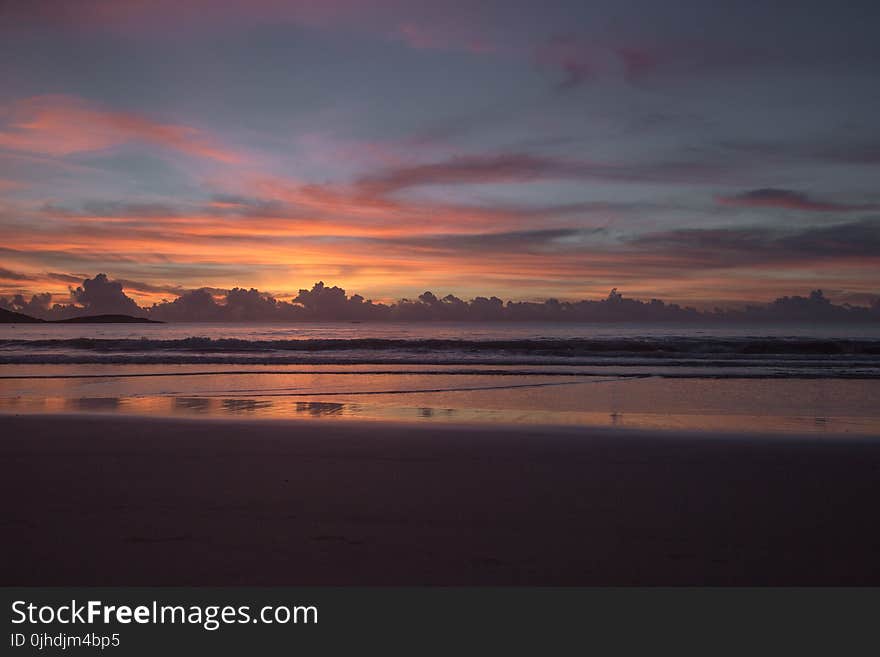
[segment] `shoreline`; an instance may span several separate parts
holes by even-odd
[[[833,441],[837,445],[848,443],[877,443],[880,450],[880,435],[855,432],[810,432],[727,429],[711,430],[681,427],[663,428],[648,428],[637,426],[583,425],[571,423],[527,423],[521,422],[450,420],[435,423],[411,418],[392,419],[374,416],[324,416],[219,415],[153,414],[132,412],[91,410],[87,411],[52,412],[0,410],[0,425],[9,420],[21,420],[42,424],[41,419],[51,424],[69,421],[75,424],[81,421],[107,423],[124,423],[152,425],[200,425],[230,425],[229,429],[282,431],[303,427],[305,434],[316,432],[334,436],[336,427],[343,428],[343,434],[357,434],[367,425],[371,432],[383,431],[395,437],[399,434],[441,434],[444,441],[467,443],[473,437],[489,434],[494,439],[513,438],[562,440],[566,438],[605,441],[632,439],[682,443],[714,441],[764,444],[768,442],[790,441],[801,445]],[[293,439],[313,440],[314,436],[296,435]]]
[[[880,585],[880,529],[874,521],[880,472],[880,438],[862,435],[735,434],[570,427],[392,423],[377,421],[200,419],[77,414],[73,415],[0,415],[0,489],[3,501],[3,540],[7,555],[0,566],[3,585]]]

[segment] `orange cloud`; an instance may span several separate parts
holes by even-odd
[[[854,293],[870,293],[875,282],[874,225],[862,223],[803,231],[733,230],[668,231],[625,237],[602,229],[613,223],[614,206],[596,202],[554,207],[470,206],[420,197],[411,191],[437,185],[520,183],[549,180],[649,181],[714,180],[721,172],[697,163],[662,162],[644,165],[615,165],[514,154],[446,158],[426,164],[381,146],[367,148],[363,159],[379,161],[368,174],[347,182],[316,184],[272,175],[251,166],[222,167],[211,180],[209,198],[154,202],[93,202],[66,209],[45,200],[5,212],[9,226],[22,226],[25,216],[35,229],[8,230],[1,256],[8,271],[107,271],[121,279],[148,281],[149,286],[132,293],[140,303],[168,296],[175,287],[257,287],[280,296],[322,279],[375,299],[415,295],[426,289],[463,295],[492,294],[516,299],[597,297],[618,285],[630,296],[659,296],[669,300],[751,300],[818,287],[833,276],[836,287]],[[209,144],[201,134],[186,128],[178,132],[137,117],[132,122],[74,100],[75,118],[63,118],[31,98],[40,111],[21,112],[0,137],[30,139],[35,152],[56,155],[138,139],[180,151]],[[55,279],[44,288],[31,281],[9,280],[6,289],[63,292]],[[58,134],[58,144],[36,140],[42,134]],[[65,132],[76,121],[90,129]]]
[[[12,190],[25,188],[26,186],[24,183],[17,181],[12,180],[0,179],[0,191],[8,191]]]
[[[101,150],[132,142],[148,143],[194,156],[233,164],[242,160],[238,155],[215,144],[197,129],[182,125],[160,123],[137,114],[102,109],[76,97],[61,95],[48,95],[19,100],[3,110],[7,118],[4,126],[0,131],[0,148],[54,156],[62,156],[74,153]]]
[[[155,218],[140,225],[120,223],[118,216],[103,224],[104,217],[65,218],[47,241],[44,235],[12,234],[8,246],[28,255],[28,262],[71,262],[70,267],[110,269],[117,276],[144,277],[153,285],[193,287],[208,285],[224,287],[251,286],[281,294],[323,278],[373,298],[413,295],[427,289],[464,295],[493,293],[514,298],[576,298],[601,296],[616,285],[632,296],[711,304],[720,301],[748,301],[830,285],[851,291],[871,292],[876,256],[829,255],[819,260],[810,252],[786,258],[767,257],[740,267],[731,262],[702,260],[667,244],[649,252],[624,244],[587,245],[551,251],[553,230],[519,234],[433,235],[399,232],[382,235],[351,225],[351,231],[322,231],[320,223],[305,226],[301,232],[268,222],[249,230],[250,223],[220,222],[213,216]],[[42,287],[30,281],[16,281],[8,287],[55,291],[62,286]],[[140,302],[168,294],[146,289],[136,296]],[[193,271],[185,276],[162,274],[184,268]]]

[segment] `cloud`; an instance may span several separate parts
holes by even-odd
[[[487,54],[497,52],[497,47],[489,42],[485,37],[476,35],[473,30],[425,25],[412,22],[408,22],[399,26],[398,33],[401,39],[412,48],[430,50],[447,50],[468,52],[474,54]]]
[[[116,281],[126,289],[133,290],[137,292],[151,294],[162,294],[179,295],[184,292],[184,288],[179,285],[165,285],[148,283],[130,279],[120,278]]]
[[[755,66],[765,67],[781,60],[777,49],[742,43],[731,44],[724,39],[710,40],[704,37],[694,38],[657,36],[654,40],[621,36],[578,34],[558,34],[537,45],[533,53],[533,60],[538,67],[562,75],[557,87],[564,90],[590,82],[606,79],[622,79],[632,83],[662,76],[708,76]]]
[[[815,157],[829,161],[846,164],[869,165],[880,164],[880,142],[865,139],[855,143],[829,145],[815,149],[812,153]]]
[[[81,284],[83,280],[87,278],[87,276],[79,276],[71,274],[58,273],[54,272],[48,272],[46,275],[49,279],[67,283]]]
[[[564,159],[524,153],[501,153],[495,154],[454,157],[444,161],[388,169],[381,173],[365,177],[357,182],[356,187],[365,196],[382,197],[404,189],[428,185],[512,183],[550,180],[597,180],[615,182],[687,182],[691,183],[708,182],[722,178],[730,170],[726,165],[707,162],[675,161],[632,164],[613,164]]]
[[[190,321],[197,317],[200,321],[222,320],[222,310],[215,301],[214,296],[209,289],[198,289],[181,293],[179,297],[172,301],[159,304],[152,309],[153,317],[165,321]]]
[[[730,196],[717,196],[716,200],[719,204],[738,207],[768,207],[817,212],[844,212],[877,210],[880,206],[876,204],[848,204],[818,201],[804,193],[790,190],[771,188],[761,188]]]
[[[402,247],[407,246],[424,251],[446,252],[450,254],[473,253],[481,253],[485,255],[489,253],[515,254],[538,253],[583,248],[583,240],[589,236],[603,233],[605,229],[559,228],[484,233],[458,234],[424,235],[378,240],[390,247]]]
[[[10,270],[2,267],[0,267],[0,279],[8,281],[32,281],[37,280],[34,276],[27,274]]]
[[[318,282],[310,289],[302,289],[292,302],[282,301],[257,289],[233,288],[218,298],[206,288],[186,292],[173,301],[157,303],[148,309],[134,309],[133,313],[146,314],[153,318],[172,321],[327,321],[353,320],[436,321],[568,321],[703,322],[797,321],[876,322],[880,315],[880,308],[875,299],[871,308],[836,306],[818,289],[806,296],[778,297],[774,302],[737,311],[704,313],[654,299],[642,301],[626,297],[615,288],[602,300],[560,301],[552,297],[543,302],[505,302],[499,297],[477,296],[468,301],[451,294],[441,297],[427,290],[415,300],[403,299],[391,304],[377,304],[357,294],[349,296],[345,289]],[[0,297],[0,307],[52,319],[104,312],[119,312],[118,301],[126,298],[119,284],[100,274],[93,279],[87,279],[75,295],[84,307],[57,305],[50,309],[51,294],[36,295],[29,301],[19,294],[11,298]],[[239,347],[257,358],[260,351],[333,350],[333,342],[272,341],[243,343]],[[166,343],[165,349],[200,350],[209,346],[203,338],[187,338]],[[380,350],[383,345],[367,338],[364,346]],[[515,347],[506,341],[499,349],[507,351]],[[226,346],[235,347],[236,339],[225,339]],[[553,348],[550,344],[541,343],[540,348]],[[563,348],[569,353],[570,345]]]
[[[820,227],[808,227],[797,230],[774,229],[761,227],[702,229],[683,229],[642,235],[628,241],[628,245],[673,257],[681,267],[738,267],[760,263],[786,263],[827,259],[837,262],[866,260],[880,263],[880,218],[870,218],[864,220]]]
[[[806,229],[784,237],[776,243],[781,249],[795,254],[800,253],[817,257],[859,257],[874,260],[880,260],[880,218],[875,217],[860,221],[824,227]]]
[[[71,301],[81,305],[87,314],[119,314],[136,315],[141,314],[141,310],[134,300],[127,296],[123,291],[123,284],[118,281],[111,281],[105,274],[101,273],[91,279],[84,280],[81,287],[71,290]]]
[[[880,142],[874,138],[868,137],[857,140],[846,137],[831,135],[808,141],[739,140],[722,140],[718,145],[724,150],[759,158],[766,162],[782,163],[811,161],[844,166],[869,166],[880,164]]]
[[[358,190],[368,196],[385,196],[404,189],[429,185],[502,183],[525,182],[551,178],[565,178],[574,175],[571,164],[549,158],[520,153],[493,155],[461,156],[435,163],[414,165],[388,169],[380,173],[362,178],[357,184]]]
[[[390,8],[401,3],[391,0],[283,0],[123,0],[66,0],[55,4],[50,11],[33,3],[9,3],[3,9],[10,24],[29,25],[62,25],[68,28],[79,27],[128,33],[161,29],[176,24],[191,28],[203,25],[229,25],[254,24],[284,20],[311,26],[333,25],[362,18],[383,7]]]
[[[464,23],[456,11],[428,2],[422,3],[404,0],[205,0],[65,0],[50,12],[28,3],[16,3],[7,10],[4,17],[9,24],[30,25],[59,25],[69,30],[73,28],[120,33],[127,35],[150,34],[169,29],[195,30],[208,28],[238,29],[242,27],[284,23],[314,29],[330,29],[368,34],[378,38],[391,38],[415,49],[445,50],[483,54],[496,51],[496,47],[483,35],[477,32],[472,20]]]
[[[0,191],[10,191],[14,190],[23,189],[28,186],[24,183],[19,181],[13,180],[4,179],[0,178]]]
[[[133,142],[145,143],[196,157],[227,163],[236,163],[241,159],[238,155],[215,144],[202,133],[194,128],[182,125],[161,123],[137,114],[104,109],[74,96],[51,95],[33,97],[17,101],[5,108],[0,116],[5,116],[5,124],[0,130],[0,148],[54,156],[63,156],[77,153],[103,150]]]
[[[34,294],[29,300],[23,294],[15,294],[10,298],[0,297],[0,308],[29,315],[34,317],[45,318],[49,315],[49,305],[52,300],[52,295],[46,291],[46,293]]]
[[[612,76],[618,76],[631,80],[656,72],[667,60],[671,53],[659,47],[646,45],[642,46],[621,44],[604,44],[594,38],[571,35],[556,35],[535,48],[534,58],[539,67],[561,72],[563,77],[558,86],[563,89],[577,86],[589,80]]]

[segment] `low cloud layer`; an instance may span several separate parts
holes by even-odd
[[[549,299],[543,302],[506,302],[495,296],[465,300],[451,294],[441,297],[428,290],[414,299],[402,299],[392,304],[376,303],[357,294],[348,295],[344,289],[319,282],[309,289],[301,289],[296,297],[287,302],[255,289],[234,288],[225,292],[204,288],[185,292],[174,300],[155,304],[148,308],[140,308],[126,295],[120,282],[111,280],[103,273],[70,290],[72,303],[51,305],[51,295],[47,293],[26,299],[21,295],[0,298],[0,308],[28,314],[44,319],[62,319],[100,314],[125,314],[172,322],[224,321],[229,322],[339,321],[460,321],[641,322],[705,323],[788,322],[880,323],[880,296],[874,295],[869,306],[835,305],[818,289],[805,296],[785,296],[767,304],[754,304],[742,309],[703,311],[653,299],[645,301],[627,298],[615,288],[603,299],[571,302]]]

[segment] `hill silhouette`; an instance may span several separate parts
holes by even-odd
[[[45,320],[40,319],[21,313],[8,310],[4,308],[0,308],[0,323],[43,323]]]
[[[145,318],[111,314],[75,317],[57,320],[46,320],[34,317],[24,314],[0,308],[0,323],[35,323],[66,324],[70,323],[79,324],[104,323],[164,323],[158,320],[154,320]]]
[[[115,314],[98,315],[75,317],[59,320],[55,320],[51,323],[163,323],[163,322],[146,318]]]

